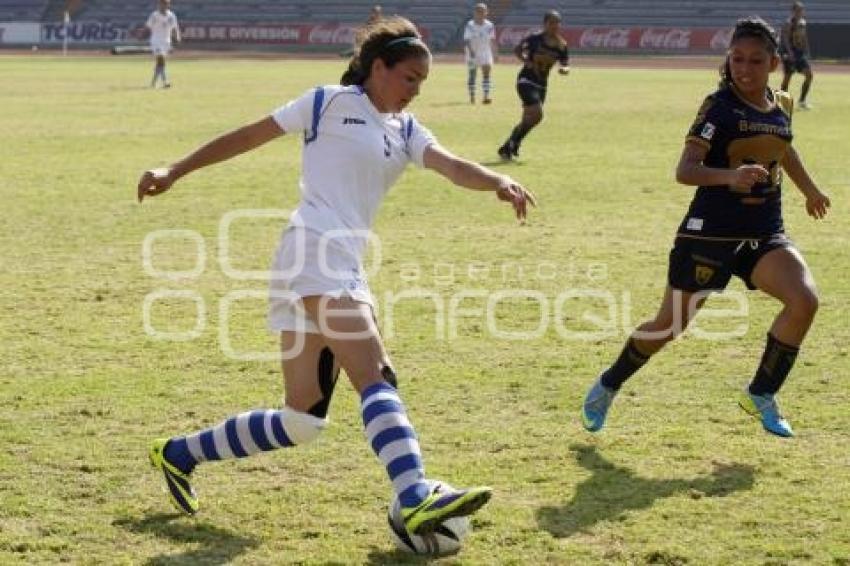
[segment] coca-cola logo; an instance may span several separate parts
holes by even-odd
[[[660,30],[649,28],[644,31],[640,37],[639,46],[643,48],[668,49],[688,49],[690,45],[691,34],[690,30],[678,28]]]
[[[350,26],[328,26],[316,25],[310,32],[308,38],[308,42],[312,44],[350,44],[354,42],[355,29]]]
[[[629,30],[625,28],[616,28],[606,29],[588,28],[582,32],[579,41],[580,47],[593,48],[629,48]]]
[[[351,44],[354,40],[355,32],[355,28],[348,26],[339,26],[334,32],[332,38],[333,43]]]
[[[308,42],[312,44],[330,44],[332,39],[334,30],[332,27],[316,26],[310,31],[308,38]]]
[[[497,43],[501,46],[508,46],[512,47],[519,44],[525,37],[531,33],[535,28],[524,26],[526,27],[506,27],[501,29],[498,38]]]
[[[722,51],[728,49],[732,34],[732,29],[718,29],[711,38],[709,46],[713,50]]]

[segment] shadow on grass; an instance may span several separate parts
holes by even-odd
[[[524,165],[524,163],[520,161],[514,160],[500,160],[496,160],[480,162],[480,164],[486,167],[494,168],[505,167],[520,167]]]
[[[400,550],[386,551],[375,549],[369,555],[368,564],[372,566],[416,565],[423,565],[446,558],[445,556],[441,557],[435,557],[423,555],[415,555]],[[449,557],[454,556],[450,554]]]
[[[193,546],[180,554],[155,556],[143,563],[151,566],[160,566],[180,564],[227,564],[233,562],[241,553],[260,544],[254,539],[248,538],[214,526],[195,522],[177,521],[186,517],[178,513],[167,514],[161,513],[141,519],[132,518],[118,519],[113,524],[134,533],[147,534],[169,539],[173,542]]]
[[[638,477],[630,470],[613,464],[598,454],[595,447],[584,445],[574,445],[569,448],[574,452],[579,465],[594,473],[579,485],[572,500],[560,507],[548,506],[539,508],[536,513],[538,524],[554,536],[560,538],[569,537],[592,526],[597,522],[617,518],[628,511],[649,508],[659,499],[686,492],[696,499],[703,497],[723,497],[735,492],[751,489],[754,483],[754,468],[748,465],[714,463],[715,468],[711,475],[690,480],[678,479],[649,479]]]

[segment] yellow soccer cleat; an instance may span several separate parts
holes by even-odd
[[[401,514],[406,528],[410,533],[421,535],[433,532],[446,520],[455,517],[471,515],[488,502],[492,495],[492,487],[476,487],[449,491],[441,490],[434,490],[421,504],[413,508],[401,507]]]
[[[151,465],[163,473],[171,501],[181,511],[192,516],[199,510],[199,504],[197,496],[189,481],[189,475],[181,471],[167,460],[165,459],[164,452],[169,439],[163,438],[152,441],[149,451],[149,457]]]

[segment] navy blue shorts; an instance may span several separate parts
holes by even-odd
[[[756,288],[751,279],[752,273],[759,260],[766,254],[774,249],[782,247],[794,247],[793,243],[783,232],[760,239],[722,241],[706,240],[677,236],[669,256],[668,283],[673,288],[688,292],[709,291],[722,291],[728,284],[732,275],[739,277],[751,291]]]
[[[795,50],[793,52],[793,56],[788,54],[787,52],[782,54],[782,61],[785,74],[791,74],[794,72],[802,73],[811,67],[804,52]]]
[[[527,82],[520,82],[518,81],[516,85],[516,89],[524,107],[528,106],[541,105],[545,102],[546,94],[546,89]]]

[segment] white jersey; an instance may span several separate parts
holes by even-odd
[[[470,19],[467,23],[464,29],[464,34],[463,38],[474,54],[474,57],[470,57],[469,49],[467,49],[467,62],[473,62],[480,65],[485,64],[492,64],[493,59],[492,46],[492,42],[495,38],[495,27],[493,23],[486,19],[480,24],[477,24],[474,19]]]
[[[275,110],[271,116],[286,133],[304,132],[304,146],[302,154],[301,202],[289,221],[321,233],[337,230],[366,232],[371,228],[377,211],[385,195],[410,161],[423,168],[423,156],[427,147],[437,142],[430,131],[420,125],[411,114],[404,112],[396,114],[379,113],[360,86],[327,86],[312,89],[297,99]],[[366,241],[350,250],[360,257]]]
[[[176,16],[170,9],[163,13],[158,10],[154,10],[150,15],[145,25],[151,30],[150,40],[150,44],[155,47],[170,46],[172,39],[172,32],[178,28],[178,22]]]
[[[373,105],[361,87],[326,86],[313,89],[272,113],[273,120],[287,133],[304,132],[304,144],[302,155],[301,200],[281,238],[275,257],[270,285],[269,328],[274,331],[320,332],[314,321],[304,317],[296,297],[348,295],[360,303],[374,304],[361,260],[376,213],[386,193],[410,161],[422,168],[425,150],[437,140],[408,113],[382,114]]]

